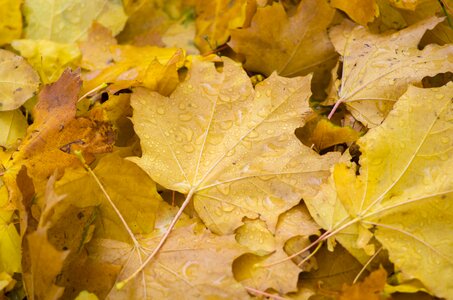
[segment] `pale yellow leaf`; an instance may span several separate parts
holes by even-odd
[[[301,197],[315,195],[320,181],[327,176],[329,167],[337,159],[334,154],[321,157],[307,147],[303,146],[294,134],[294,129],[304,124],[300,116],[310,111],[308,103],[310,81],[308,77],[288,79],[273,75],[253,88],[249,78],[239,65],[224,57],[222,72],[216,70],[214,64],[194,58],[186,80],[168,97],[143,89],[135,89],[131,99],[134,127],[141,140],[143,157],[131,159],[146,171],[156,182],[169,189],[194,194],[194,208],[212,232],[229,233],[242,224],[242,217],[259,218],[267,222],[270,231],[274,230],[279,214],[299,203]]]
[[[379,125],[391,109],[396,101],[406,90],[409,84],[420,84],[423,77],[435,75],[444,72],[451,71],[453,66],[453,45],[442,46],[434,45],[429,45],[420,51],[417,46],[421,38],[426,31],[435,27],[443,18],[432,17],[409,27],[398,32],[378,35],[370,33],[364,28],[359,26],[355,27],[346,22],[330,31],[330,36],[336,49],[343,56],[343,66],[341,84],[336,94],[330,97],[345,103],[355,118],[367,126],[372,127]]]

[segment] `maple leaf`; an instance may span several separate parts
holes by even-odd
[[[26,137],[19,147],[18,151],[14,153],[12,160],[5,163],[5,172],[4,181],[8,186],[12,199],[15,197],[15,176],[23,165],[27,167],[29,174],[32,178],[38,191],[42,185],[38,183],[45,182],[56,169],[67,167],[80,164],[79,158],[72,154],[75,150],[82,150],[87,160],[93,160],[93,153],[110,152],[114,139],[114,134],[110,123],[96,118],[80,117],[76,118],[76,104],[81,84],[78,74],[67,70],[56,83],[44,87],[38,97],[38,102],[34,108],[34,123],[28,128]]]
[[[375,17],[379,16],[379,7],[376,2],[376,0],[331,0],[330,5],[343,11],[353,20],[359,24],[366,26],[369,22],[373,21]]]
[[[375,300],[379,300],[384,297],[381,297],[386,283],[387,273],[384,268],[380,268],[372,272],[369,276],[365,278],[363,282],[357,283],[351,286],[344,285],[341,294],[338,299],[341,300],[359,300],[364,299]]]
[[[138,47],[129,45],[112,45],[110,49],[113,59],[113,63],[100,70],[93,71],[94,75],[87,74],[83,89],[83,93],[87,93],[106,83],[113,83],[108,89],[114,93],[119,90],[136,86],[143,86],[153,90],[156,90],[167,96],[175,87],[179,81],[177,70],[183,66],[185,61],[185,54],[181,49],[171,48],[162,48],[151,46]],[[103,45],[94,46],[97,49]],[[98,40],[99,44],[103,42]]]
[[[194,208],[208,227],[217,233],[229,233],[241,224],[244,216],[255,219],[259,216],[267,222],[272,231],[275,227],[278,215],[298,203],[302,195],[308,195],[317,188],[310,178],[321,180],[335,156],[320,157],[298,141],[293,130],[304,123],[300,115],[308,112],[309,78],[284,79],[274,74],[253,89],[249,79],[241,68],[229,60],[224,58],[223,72],[219,73],[212,63],[195,59],[186,81],[180,84],[168,98],[144,89],[135,90],[130,101],[134,110],[132,119],[135,129],[141,140],[143,154],[142,158],[130,158],[146,171],[158,183],[168,188],[194,197]],[[296,188],[298,183],[303,184],[301,188]]]
[[[26,119],[24,115],[18,110],[13,110],[11,111],[0,112],[0,146],[4,147],[9,148],[16,144],[18,139],[23,137],[25,135],[28,124]]]
[[[352,142],[358,139],[360,134],[356,131],[349,127],[341,127],[334,124],[326,118],[315,115],[309,119],[303,128],[296,130],[296,134],[305,145],[312,147],[318,151],[325,149],[334,145],[350,142]]]
[[[80,52],[74,44],[68,44],[58,43],[47,40],[41,40],[22,39],[18,40],[14,40],[11,45],[15,50],[19,51],[21,55],[32,65],[34,69],[39,75],[42,81],[46,84],[54,82],[59,79],[66,68],[70,67],[74,67],[77,65],[80,58]]]
[[[0,101],[0,111],[11,110],[18,108],[27,100],[34,95],[38,88],[39,84],[39,78],[36,72],[22,57],[18,56],[11,52],[6,50],[0,49],[0,91],[2,95],[2,99]]]
[[[305,200],[313,216],[324,228],[329,229],[325,237],[348,231],[356,236],[356,243],[353,236],[347,241],[339,239],[349,249],[356,247],[364,248],[365,252],[372,253],[373,245],[367,245],[369,240],[374,236],[389,253],[389,257],[396,267],[406,274],[419,280],[436,295],[447,298],[452,292],[451,284],[439,279],[452,277],[453,271],[452,242],[448,235],[451,230],[451,209],[453,192],[452,169],[451,111],[452,109],[453,83],[440,88],[422,89],[410,86],[408,90],[399,100],[382,125],[371,130],[357,142],[361,152],[359,167],[353,162],[340,163],[335,166],[333,176],[336,192],[326,187],[322,190],[325,194],[321,207],[310,199]]]
[[[88,32],[87,39],[82,41],[78,43],[80,50],[82,54],[81,67],[85,69],[90,70],[101,69],[106,67],[113,62],[113,55],[110,50],[110,46],[117,45],[116,39],[112,36],[112,32],[108,29],[96,22],[94,22],[92,26]]]
[[[158,257],[149,264],[143,271],[143,277],[139,277],[121,290],[113,289],[109,295],[109,299],[205,299],[249,299],[247,293],[240,283],[236,282],[232,274],[231,265],[234,259],[246,250],[236,243],[233,235],[218,236],[205,229],[197,229],[197,224],[193,223],[188,225],[178,227],[172,233],[172,237],[161,250]],[[143,263],[131,254],[131,244],[110,240],[98,240],[91,245],[90,251],[99,257],[103,261],[124,265],[124,274],[130,274]],[[148,250],[156,247],[163,232],[159,231],[148,237],[142,237],[140,241]]]
[[[84,38],[92,24],[94,20],[108,28],[115,34],[119,33],[125,24],[127,18],[123,11],[121,1],[117,0],[91,0],[75,1],[65,0],[61,1],[53,0],[25,0],[23,6],[24,15],[27,25],[24,29],[24,38],[38,40],[48,40],[61,43],[73,43]]]
[[[242,256],[233,263],[233,270],[236,279],[243,283],[245,286],[264,291],[271,289],[275,290],[280,294],[284,294],[297,291],[298,276],[305,268],[292,260],[282,263],[274,264],[272,263],[289,257],[285,252],[294,253],[310,244],[308,237],[311,235],[319,235],[319,227],[311,218],[305,207],[297,206],[281,215],[275,231],[275,236],[267,229],[265,223],[259,220],[248,221],[236,231],[236,238],[239,243],[245,246],[257,255],[246,254]],[[285,246],[291,244],[290,239],[298,237],[297,249],[289,251]]]
[[[209,52],[226,43],[232,29],[240,27],[244,24],[247,1],[245,0],[236,0],[232,1],[222,0],[217,0],[213,1],[209,0],[198,0],[197,2],[196,9],[197,17],[195,22],[197,31],[194,41],[202,53]]]
[[[449,45],[442,46],[434,45],[428,45],[422,50],[418,50],[417,45],[426,30],[431,29],[440,22],[442,18],[433,17],[397,32],[378,35],[372,34],[362,27],[355,27],[346,22],[330,31],[330,36],[335,48],[343,57],[342,79],[335,95],[330,95],[331,98],[336,99],[336,104],[331,116],[339,104],[344,102],[355,118],[367,126],[372,127],[379,125],[392,108],[394,104],[407,88],[409,84],[419,84],[424,77],[450,71],[452,66],[453,52],[453,46]]]
[[[20,38],[22,31],[22,20],[21,5],[21,1],[11,0],[4,0],[0,2],[0,46],[9,43],[15,39]]]
[[[305,75],[313,71],[320,65],[336,57],[333,47],[328,38],[326,30],[332,19],[335,11],[325,1],[309,0],[303,0],[299,5],[296,13],[292,16],[288,17],[281,3],[274,3],[270,6],[259,8],[253,18],[249,28],[231,30],[231,40],[228,44],[238,53],[246,56],[245,68],[251,71],[258,72],[268,75],[275,71],[282,76],[290,76]]]
[[[34,201],[35,205],[44,206],[53,199],[60,199],[52,205],[52,213],[40,218],[46,220],[50,225],[45,228],[46,238],[55,251],[69,251],[60,270],[58,278],[54,280],[57,285],[63,288],[62,298],[73,299],[80,292],[85,289],[95,292],[100,298],[105,298],[111,289],[120,271],[120,266],[92,258],[86,247],[91,243],[93,238],[113,239],[119,243],[124,242],[130,242],[133,246],[142,248],[138,243],[135,234],[143,234],[152,232],[154,228],[154,220],[158,205],[162,201],[155,189],[155,185],[144,172],[134,164],[121,158],[115,154],[105,156],[101,159],[94,170],[80,168],[66,169],[64,176],[57,182],[48,182],[46,195],[38,194]],[[54,276],[43,269],[40,274],[44,277]],[[120,171],[124,175],[120,178],[113,176]],[[131,188],[135,190],[133,194],[129,193]]]

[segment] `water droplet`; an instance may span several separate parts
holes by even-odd
[[[192,118],[192,114],[186,113],[181,113],[183,114],[179,114],[178,118],[182,121],[190,121]]]
[[[213,133],[208,136],[207,142],[212,145],[217,145],[221,143],[222,143],[224,136],[223,134],[213,134]]]
[[[157,109],[157,113],[161,115],[164,115],[165,113],[165,112],[164,108],[160,107],[158,108]]]
[[[271,95],[271,90],[267,90],[265,94],[266,94],[266,96],[270,97]]]
[[[445,98],[444,97],[444,95],[442,94],[436,94],[435,98],[440,100],[441,99]]]
[[[231,120],[227,120],[225,121],[220,123],[220,128],[223,130],[227,130],[232,127],[233,123]]]
[[[219,184],[221,185],[217,185],[217,190],[224,195],[229,195],[230,191],[230,185],[228,184]]]
[[[260,98],[262,95],[258,90],[256,93],[256,98]]]
[[[148,134],[144,134],[143,137],[146,139],[150,139],[150,136]]]
[[[185,103],[180,103],[178,107],[180,107],[178,108],[182,110],[186,109],[186,107]]]
[[[388,81],[388,85],[394,85],[395,84],[395,80],[393,79],[389,79]]]
[[[269,129],[265,132],[269,135],[270,135],[274,134],[274,130]]]
[[[275,207],[274,203],[273,202],[269,196],[267,196],[263,201],[263,205],[265,209],[269,210],[273,210]]]
[[[234,210],[235,208],[235,206],[231,204],[226,202],[222,202],[222,210],[225,212],[230,212]]]
[[[442,143],[447,144],[450,142],[450,138],[448,137],[442,137],[441,140]]]
[[[217,95],[218,91],[214,88],[208,83],[203,83],[201,86],[203,91],[208,95],[212,95],[211,96]]]

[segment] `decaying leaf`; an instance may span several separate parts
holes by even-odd
[[[426,30],[434,28],[443,18],[433,17],[397,32],[379,35],[372,34],[362,27],[355,27],[346,22],[330,31],[330,36],[335,48],[343,56],[343,66],[341,82],[336,95],[330,95],[338,104],[344,102],[355,118],[369,127],[373,127],[379,125],[391,109],[396,101],[406,90],[409,84],[420,84],[423,77],[435,75],[439,73],[451,71],[453,64],[453,46],[449,45],[442,46],[434,45],[428,45],[422,50],[417,49],[417,45]]]
[[[453,288],[449,282],[441,279],[451,277],[453,272],[452,242],[448,235],[451,230],[451,207],[453,198],[452,163],[452,111],[453,83],[440,88],[422,89],[410,86],[408,90],[399,100],[382,125],[371,130],[357,142],[361,152],[359,166],[352,162],[340,163],[335,166],[333,174],[336,192],[329,191],[328,202],[322,203],[328,211],[334,211],[331,215],[323,215],[316,210],[313,202],[308,205],[315,219],[324,219],[324,222],[335,225],[327,229],[332,232],[355,227],[356,238],[355,247],[364,248],[366,253],[373,249],[367,242],[374,236],[388,250],[391,261],[405,274],[418,279],[431,291],[439,296],[448,298]]]
[[[2,96],[0,99],[0,111],[13,110],[21,106],[22,104],[36,93],[39,85],[39,77],[35,70],[25,61],[23,57],[18,56],[11,52],[6,50],[0,49],[0,92]]]
[[[241,224],[244,216],[253,219],[259,217],[266,222],[270,230],[274,231],[279,214],[297,204],[302,196],[308,197],[316,193],[320,181],[328,175],[328,168],[336,159],[335,155],[321,157],[300,143],[294,135],[294,129],[303,124],[300,114],[308,113],[309,77],[288,79],[273,75],[253,88],[249,79],[239,66],[228,59],[224,59],[222,72],[217,71],[212,63],[194,59],[187,80],[179,85],[169,97],[164,97],[155,92],[137,88],[132,96],[131,103],[134,109],[133,118],[134,127],[141,140],[143,154],[142,158],[131,158],[158,183],[165,187],[194,197],[194,208],[208,227],[216,233],[230,233]]]
[[[333,17],[335,11],[323,0],[303,0],[299,5],[296,13],[289,18],[281,3],[274,3],[270,6],[259,8],[253,18],[250,27],[231,31],[231,40],[228,44],[238,53],[245,55],[245,69],[269,75],[275,71],[282,76],[290,76],[305,75],[314,71],[316,67],[336,57],[332,45],[328,39],[326,29]]]
[[[113,132],[110,124],[102,120],[83,117],[76,118],[76,105],[81,84],[79,76],[75,73],[67,70],[56,83],[44,87],[38,97],[38,102],[34,108],[34,123],[29,126],[26,137],[11,161],[6,165],[8,176],[13,177],[23,164],[27,167],[29,175],[36,182],[46,180],[57,169],[81,164],[79,159],[72,153],[76,150],[82,150],[88,159],[94,153],[110,152],[113,141]]]

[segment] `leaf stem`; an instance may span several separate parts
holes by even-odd
[[[123,217],[121,213],[113,201],[110,197],[105,188],[97,176],[93,171],[90,166],[88,166],[83,157],[82,153],[79,151],[75,151],[75,154],[79,159],[83,165],[85,169],[89,172],[90,175],[95,181],[101,190],[103,194],[117,215],[121,221],[125,229],[128,233],[136,248],[140,249],[141,247],[135,236],[126,221]]]
[[[380,252],[383,248],[381,246],[368,260],[363,266],[359,273],[357,275],[354,279],[352,284],[355,284],[362,274],[366,269],[368,266]]]
[[[288,299],[277,295],[268,293],[260,290],[258,290],[254,288],[246,286],[245,288],[247,291],[256,295],[262,296],[273,299],[280,300],[285,300]]]
[[[116,288],[119,289],[123,288],[128,282],[137,276],[158,253],[168,238],[172,230],[181,216],[184,210],[190,202],[195,192],[195,188],[192,188],[176,214],[172,220],[166,231],[153,251],[147,258],[130,276],[116,284]]]

